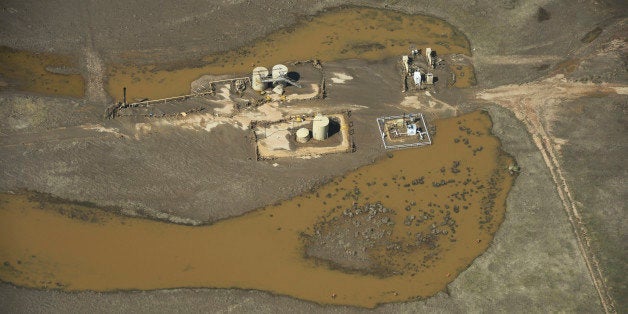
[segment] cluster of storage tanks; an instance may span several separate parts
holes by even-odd
[[[402,55],[402,61],[406,73],[409,74],[412,72],[413,79],[416,86],[421,87],[421,82],[425,79],[425,84],[430,85],[434,85],[434,77],[432,73],[428,72],[424,74],[420,72],[420,68],[414,68],[414,69],[410,66],[412,59],[407,55]],[[435,52],[430,48],[425,48],[425,55],[426,61],[428,65],[428,69],[430,68],[434,68],[434,61]],[[412,57],[416,57],[420,52],[417,50],[411,50]]]
[[[253,69],[251,79],[251,85],[253,90],[261,92],[270,87],[269,84],[278,85],[285,83],[288,72],[288,67],[282,64],[276,64],[270,72],[266,67],[257,67]],[[319,114],[314,117],[312,126],[311,137],[317,140],[321,141],[328,138],[330,120],[329,117]],[[306,128],[299,128],[296,133],[296,141],[300,143],[305,143],[309,141],[310,137],[310,130]]]
[[[314,117],[312,127],[312,137],[316,140],[321,141],[327,139],[329,131],[329,127],[330,121],[329,117],[319,114]],[[306,143],[310,138],[310,131],[306,128],[299,128],[296,133],[296,138],[297,142],[302,143]]]
[[[268,84],[283,77],[288,74],[288,67],[282,64],[278,64],[273,67],[271,72],[265,67],[257,67],[253,69],[251,83],[253,90],[260,92],[263,91],[269,87]]]

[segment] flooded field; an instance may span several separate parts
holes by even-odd
[[[35,53],[11,49],[7,47],[0,47],[0,90],[9,88],[14,89],[45,94],[76,97],[82,97],[84,93],[84,80],[76,68],[76,62],[69,56],[64,56],[55,54],[41,53]]]
[[[440,55],[456,53],[470,55],[470,44],[461,32],[446,22],[429,16],[411,15],[380,9],[350,7],[334,10],[306,19],[295,26],[281,30],[251,44],[231,51],[209,55],[193,62],[194,66],[181,68],[168,64],[157,64],[141,66],[122,64],[109,64],[107,72],[107,92],[115,99],[122,100],[122,87],[127,86],[129,99],[155,99],[186,94],[190,93],[190,83],[203,75],[247,75],[254,66],[271,66],[275,64],[301,60],[317,59],[327,61],[355,58],[376,60],[408,53],[409,47],[414,46],[420,49],[431,47]],[[84,96],[84,79],[76,69],[76,62],[69,56],[13,50],[7,47],[0,47],[0,89],[9,88],[46,94],[79,97]],[[473,68],[465,69],[468,78],[473,76]],[[457,81],[454,87],[468,87],[465,83]]]
[[[403,14],[398,12],[378,9],[352,7],[333,10],[305,20],[294,27],[281,30],[251,44],[232,51],[207,56],[198,62],[198,66],[189,68],[169,69],[167,65],[155,65],[139,66],[115,64],[109,67],[107,92],[116,99],[122,99],[122,90],[125,85],[130,99],[147,97],[153,99],[186,94],[190,92],[190,82],[205,74],[220,75],[240,73],[247,76],[254,66],[263,66],[270,67],[274,64],[300,60],[317,59],[328,61],[355,58],[376,60],[408,53],[409,46],[414,45],[420,49],[431,47],[440,55],[455,53],[470,55],[470,45],[465,36],[451,25],[441,20],[429,16]]]
[[[205,287],[257,289],[321,303],[374,307],[378,304],[431,296],[440,291],[488,247],[505,214],[505,200],[514,178],[506,171],[512,160],[500,152],[498,139],[490,134],[491,121],[486,113],[474,113],[437,122],[433,146],[392,152],[376,163],[358,169],[334,180],[305,195],[208,226],[185,226],[125,216],[79,204],[75,204],[32,193],[0,194],[0,279],[20,286],[49,289],[106,291],[139,289],[144,290],[180,287]]]
[[[471,65],[453,65],[449,68],[455,76],[455,81],[452,85],[458,88],[466,88],[476,85],[476,80],[474,70]]]

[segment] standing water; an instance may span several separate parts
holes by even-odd
[[[360,168],[326,184],[311,193],[207,226],[185,226],[125,216],[32,193],[0,194],[0,280],[21,286],[46,289],[111,291],[116,290],[145,290],[184,287],[203,287],[257,289],[321,303],[374,307],[378,304],[431,296],[440,291],[488,247],[505,214],[505,200],[513,181],[506,168],[513,160],[501,152],[498,139],[490,134],[491,122],[487,113],[475,113],[436,122],[437,132],[432,146],[396,151],[373,164]]]
[[[377,60],[409,53],[409,47],[415,45],[419,50],[429,46],[440,54],[462,54],[471,55],[469,42],[463,34],[445,21],[422,15],[411,15],[389,10],[352,7],[332,10],[313,17],[294,26],[276,32],[247,46],[226,52],[209,55],[200,60],[198,66],[194,67],[172,69],[167,65],[148,65],[142,66],[115,64],[109,67],[108,92],[116,99],[122,99],[122,87],[127,86],[129,99],[149,97],[153,99],[188,94],[191,82],[201,76],[207,74],[217,75],[238,73],[247,75],[256,66],[271,66],[277,63],[315,59],[329,61],[356,58],[371,60]],[[467,78],[473,75],[472,69],[467,74]]]
[[[195,62],[189,67],[177,67],[170,64],[154,64],[139,66],[129,59],[128,64],[109,64],[106,77],[107,91],[114,99],[121,100],[123,87],[128,87],[128,99],[147,98],[155,99],[189,94],[191,82],[206,74],[219,75],[248,74],[256,66],[271,66],[277,63],[314,59],[329,61],[356,58],[375,60],[407,54],[410,46],[420,48],[431,47],[441,55],[450,54],[460,54],[471,55],[469,42],[461,32],[443,20],[423,15],[411,15],[383,9],[349,7],[331,10],[316,16],[310,17],[294,26],[280,30],[250,44],[227,52],[210,54]],[[6,47],[0,47],[0,76],[7,78],[8,82],[0,80],[0,88],[11,88],[47,94],[82,97],[84,93],[84,79],[75,69],[75,60],[69,56],[13,50]],[[464,71],[458,70],[458,74],[465,72],[465,77],[460,77],[454,86],[467,88],[474,79],[473,67],[467,67]],[[124,59],[125,55],[116,57]]]

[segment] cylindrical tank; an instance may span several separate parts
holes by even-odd
[[[256,91],[261,91],[265,90],[267,86],[266,83],[262,82],[262,79],[268,77],[269,73],[268,69],[264,67],[257,67],[253,69],[251,81],[252,88]]]
[[[427,73],[426,76],[426,84],[428,85],[432,85],[434,82],[434,77],[432,73]]]
[[[296,135],[296,141],[300,143],[305,143],[309,140],[310,136],[310,131],[306,128],[301,128],[297,130]]]
[[[428,65],[428,66],[433,68],[432,51],[432,49],[430,48],[426,48],[425,50],[426,58]]]
[[[318,114],[320,115],[316,115],[313,121],[312,134],[314,139],[319,140],[324,140],[328,137],[329,125],[329,118],[325,116]]]
[[[278,64],[272,67],[272,78],[278,78],[287,74],[288,72],[288,67],[282,64]]]
[[[409,73],[409,60],[410,60],[408,55],[403,55],[402,58],[402,62],[406,73]]]

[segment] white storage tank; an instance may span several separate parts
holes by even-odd
[[[433,67],[432,53],[432,49],[430,48],[426,48],[425,50],[426,60],[428,64],[428,66]]]
[[[330,121],[328,117],[319,114],[317,115],[316,115],[313,121],[312,134],[314,139],[319,140],[324,140],[328,137],[329,125]]]
[[[434,77],[432,73],[427,73],[426,76],[426,84],[428,85],[432,85],[434,82]]]
[[[257,91],[261,91],[265,90],[267,86],[266,83],[262,82],[262,79],[264,79],[268,77],[269,73],[268,69],[264,67],[256,67],[255,69],[254,67],[252,74],[251,83],[253,90]]]
[[[422,78],[422,76],[420,72],[419,71],[415,71],[413,75],[413,79],[416,86],[420,87],[421,82]]]
[[[284,76],[288,73],[288,67],[282,64],[278,64],[272,67],[272,78],[278,78]]]
[[[309,140],[310,136],[310,131],[306,128],[301,128],[297,130],[296,135],[296,141],[300,143],[305,143]]]

